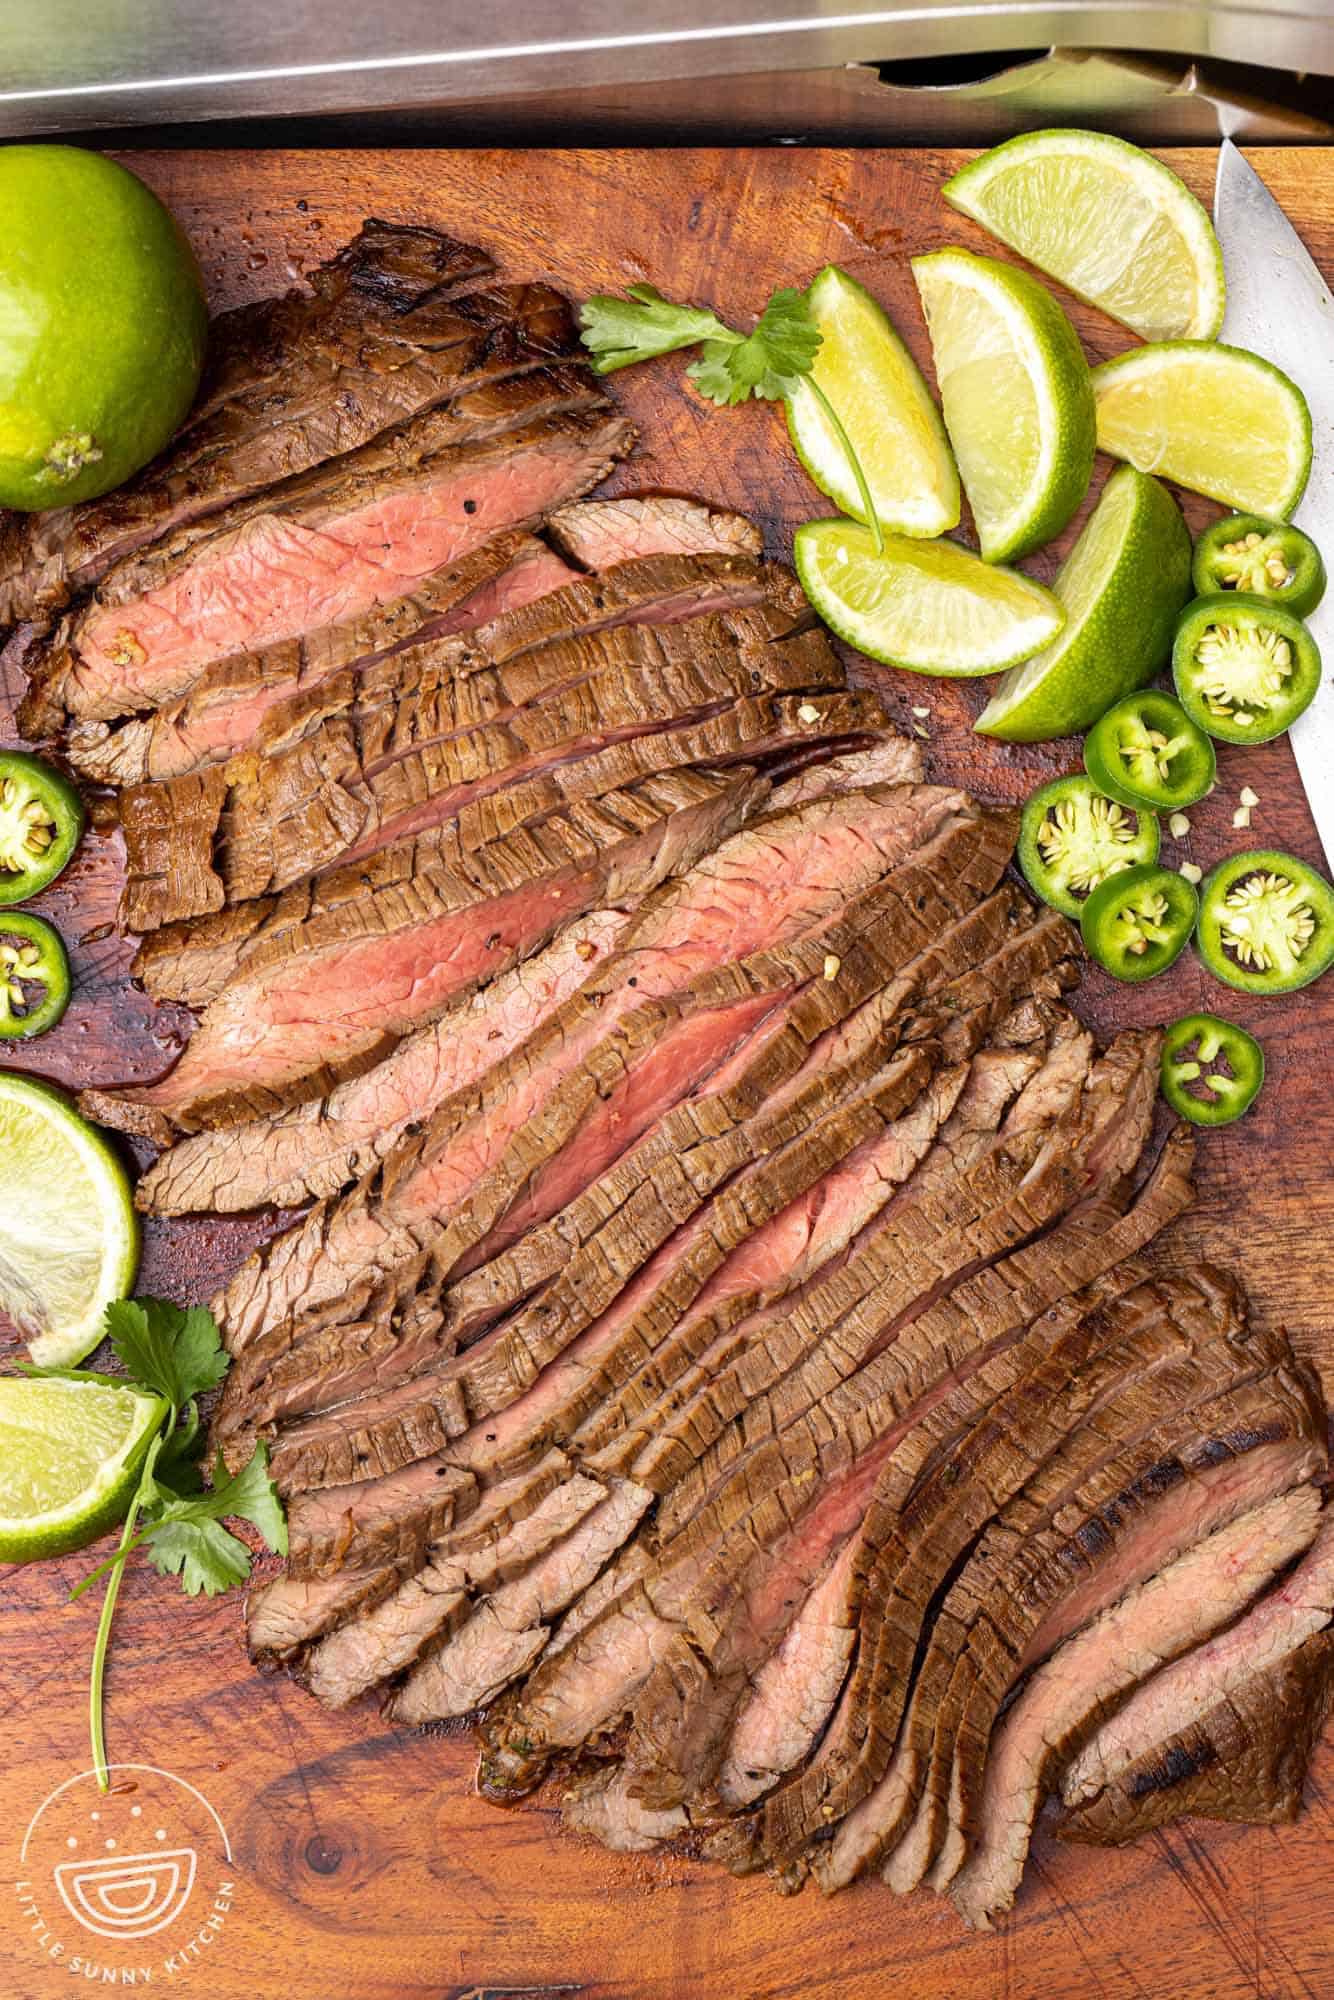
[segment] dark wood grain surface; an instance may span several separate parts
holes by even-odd
[[[136,1568],[124,1593],[109,1687],[110,1755],[167,1767],[202,1788],[227,1823],[234,1847],[235,1903],[211,1952],[155,1984],[191,1982],[212,2000],[435,2000],[561,1993],[638,2000],[901,1994],[905,2000],[1323,2000],[1334,1991],[1330,1746],[1318,1755],[1306,1813],[1292,1829],[1184,1827],[1121,1855],[1068,1850],[1040,1837],[1018,1911],[997,1936],[969,1939],[934,1897],[897,1902],[876,1883],[825,1902],[812,1890],[792,1901],[682,1859],[616,1858],[558,1836],[552,1807],[501,1814],[475,1798],[468,1741],[389,1728],[371,1708],[331,1717],[284,1679],[259,1679],[244,1660],[237,1602],[185,1604],[174,1588]],[[752,153],[177,153],[130,157],[191,232],[218,307],[289,284],[344,240],[367,214],[427,221],[487,245],[512,275],[544,275],[576,295],[644,279],[743,319],[772,289],[838,260],[882,299],[920,361],[929,359],[907,257],[948,241],[996,251],[937,192],[962,155],[789,150]],[[1271,1079],[1253,1116],[1202,1145],[1200,1206],[1176,1230],[1171,1250],[1226,1261],[1244,1272],[1259,1316],[1285,1321],[1334,1391],[1334,1108],[1334,977],[1282,1003],[1251,1002],[1217,987],[1191,958],[1139,993],[1090,975],[1077,1005],[1099,1028],[1153,1022],[1205,1005],[1241,1018],[1264,1040]],[[45,1960],[16,1898],[22,1830],[46,1793],[86,1767],[85,1683],[97,1604],[64,1602],[80,1561],[3,1572],[0,1592],[0,1993],[35,2000],[78,1989],[66,1961]],[[825,508],[788,452],[779,414],[761,405],[714,413],[683,390],[679,365],[667,362],[617,377],[616,390],[643,428],[639,454],[615,475],[615,490],[678,489],[748,511],[763,523],[770,552],[787,555],[794,525]],[[43,905],[71,942],[77,993],[62,1027],[14,1062],[65,1083],[150,1077],[167,1066],[189,1022],[128,987],[128,948],[109,931],[120,875],[115,836],[94,835]],[[1220,755],[1220,786],[1168,857],[1209,863],[1242,844],[1286,847],[1318,864],[1322,857],[1288,748],[1280,745]],[[925,703],[932,772],[1008,799],[1075,761],[1073,745],[1005,748],[970,735],[983,690],[882,672],[876,679],[906,727]],[[141,1289],[200,1299],[276,1221],[272,1216],[149,1226]],[[1329,275],[1334,273],[1334,150],[1293,149],[1251,155]],[[1066,300],[1095,360],[1129,344],[1115,325]],[[1215,156],[1193,149],[1169,157],[1207,201]],[[1234,834],[1230,816],[1244,782],[1260,795],[1249,835]],[[1059,547],[1027,566],[1049,578]],[[1212,510],[1187,503],[1196,527]]]

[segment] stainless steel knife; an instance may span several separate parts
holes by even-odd
[[[1334,575],[1334,304],[1328,287],[1292,224],[1236,146],[1225,138],[1220,149],[1213,216],[1223,250],[1227,297],[1221,340],[1251,350],[1276,364],[1302,388],[1311,410],[1314,454],[1307,490],[1294,519],[1317,544]],[[1334,586],[1308,621],[1322,651],[1325,675],[1314,702],[1291,730],[1292,748],[1327,859],[1334,864]]]

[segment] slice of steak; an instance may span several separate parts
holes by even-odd
[[[163,1154],[136,1186],[136,1205],[145,1212],[164,1215],[208,1211],[234,1212],[266,1206],[294,1207],[338,1192],[382,1160],[408,1126],[428,1119],[440,1103],[476,1081],[523,1042],[620,947],[631,919],[623,912],[603,910],[575,921],[546,947],[403,1041],[385,1061],[338,1087],[328,1096],[276,1116],[183,1139]]]
[[[569,1475],[568,1462],[554,1452],[521,1481],[498,1482],[476,1497],[475,1506],[461,1509],[458,1527],[447,1524],[437,1538],[424,1541],[420,1550],[393,1551],[388,1559],[361,1568],[334,1561],[325,1576],[304,1575],[291,1568],[251,1596],[247,1606],[247,1642],[252,1658],[260,1665],[293,1664],[310,1647],[354,1616],[367,1613],[399,1593],[406,1580],[437,1556],[452,1562],[462,1549],[475,1559],[478,1551],[508,1537]],[[387,1627],[393,1627],[395,1614],[386,1610]],[[320,1532],[329,1525],[325,1515]]]
[[[554,542],[566,557],[588,571],[603,571],[644,554],[674,553],[687,556],[713,551],[756,557],[762,553],[762,537],[757,527],[743,516],[675,495],[649,495],[575,503],[555,511],[548,523]]]
[[[1259,1353],[1248,1341],[1234,1288],[1215,1285],[1206,1274],[1196,1287],[1168,1280],[1154,1292],[1173,1326],[1193,1344],[1186,1366],[1150,1348],[1147,1369],[1119,1396],[1113,1409],[1066,1444],[1004,1511],[952,1584],[933,1629],[895,1752],[875,1809],[881,1851],[891,1850],[884,1877],[901,1894],[916,1886],[945,1843],[937,1878],[948,1881],[962,1861],[967,1835],[976,1818],[983,1762],[997,1708],[1018,1670],[1019,1659],[1042,1658],[1054,1621],[1063,1616],[1059,1590],[1087,1586],[1092,1593],[1124,1586],[1135,1543],[1107,1569],[1125,1514],[1119,1487],[1131,1476],[1117,1460],[1108,1534],[1097,1529],[1098,1481],[1106,1484],[1113,1451],[1151,1434],[1161,1439],[1164,1412],[1199,1423],[1198,1404],[1256,1376],[1262,1365],[1281,1371],[1284,1351]],[[1070,1541],[1054,1523],[1067,1507],[1094,1508],[1093,1524]],[[1283,1402],[1284,1383],[1264,1383],[1265,1411]],[[1051,1578],[1044,1592],[1032,1579],[1042,1573]],[[1160,1550],[1150,1533],[1148,1554]]]
[[[604,401],[584,369],[571,363],[471,391],[336,462],[234,506],[196,527],[180,529],[150,550],[126,558],[105,574],[93,597],[58,628],[37,667],[19,717],[25,734],[44,734],[67,714],[99,720],[136,713],[182,694],[211,663],[392,602],[423,577],[476,548],[495,530],[538,519],[560,501],[593,487],[633,442],[632,428]]]
[[[407,594],[358,616],[249,653],[245,651],[205,668],[188,692],[149,715],[119,722],[76,722],[65,736],[69,758],[84,775],[106,783],[161,782],[255,746],[261,729],[272,744],[287,743],[310,727],[312,718],[348,706],[360,679],[379,659],[432,642],[418,657],[461,673],[482,662],[501,665],[537,645],[569,635],[647,617],[659,622],[704,610],[721,592],[745,599],[733,569],[754,573],[757,566],[733,562],[736,554],[727,537],[711,538],[711,516],[690,502],[700,553],[685,562],[675,553],[675,538],[664,523],[661,544],[593,579],[573,579],[569,567],[549,544],[520,529],[500,529],[474,551],[419,580]],[[795,591],[786,571],[759,565],[766,593],[782,606]],[[441,642],[473,629],[475,641]]]
[[[311,709],[320,714],[324,697],[312,698],[332,683],[342,704],[358,673],[404,648],[436,644],[476,625],[493,624],[570,582],[571,571],[547,544],[523,528],[504,528],[458,559],[419,579],[410,591],[355,618],[315,629],[254,652],[240,652],[207,666],[184,694],[144,715],[113,721],[74,721],[63,735],[66,753],[75,770],[95,782],[119,785],[160,784],[219,763],[256,744],[265,731],[277,738],[300,732]]]
[[[673,994],[719,967],[826,925],[837,915],[845,886],[881,873],[956,811],[960,794],[925,789],[820,805],[779,819],[767,819],[729,840],[641,910],[620,954],[470,1101],[450,1100],[423,1131],[390,1156],[380,1181],[368,1182],[336,1210],[317,1210],[298,1235],[285,1238],[245,1264],[217,1306],[235,1352],[268,1325],[278,1326],[288,1313],[336,1296],[372,1268],[384,1274],[420,1247],[417,1237],[401,1231],[449,1214],[615,1025],[645,1001]]]
[[[389,1704],[389,1712],[396,1722],[415,1723],[464,1715],[485,1705],[522,1674],[544,1650],[554,1618],[592,1582],[638,1524],[652,1501],[650,1492],[629,1482],[617,1482],[581,1525],[520,1576],[494,1590],[461,1628],[434,1647],[412,1670]]]
[[[1139,1756],[1094,1799],[1056,1827],[1060,1838],[1100,1845],[1119,1845],[1188,1816],[1255,1824],[1293,1822],[1299,1813],[1310,1759],[1334,1699],[1334,1635],[1326,1627],[1269,1665],[1243,1676],[1211,1707],[1189,1720],[1172,1736]]]
[[[371,222],[311,279],[311,291],[264,299],[222,315],[213,322],[205,377],[194,408],[171,444],[136,477],[101,500],[31,516],[9,516],[0,532],[0,625],[45,619],[101,576],[113,561],[169,530],[349,449],[483,374],[574,351],[575,333],[565,301],[542,287],[493,287],[455,305],[458,294],[492,276],[495,267],[486,252],[420,226]]]
[[[808,1755],[844,1684],[856,1644],[854,1538],[850,1537],[807,1598],[780,1643],[755,1674],[752,1689],[736,1718],[716,1780],[719,1802],[732,1813],[751,1804]]]
[[[1130,1593],[1057,1651],[1030,1680],[994,1734],[987,1762],[976,1837],[950,1888],[951,1900],[972,1929],[990,1929],[993,1916],[1011,1907],[1021,1879],[1033,1826],[1052,1778],[1075,1743],[1135,1685],[1237,1617],[1278,1573],[1307,1547],[1319,1524],[1320,1494],[1309,1484],[1285,1492],[1218,1530]]]
[[[827,645],[764,646],[753,621],[717,614],[662,628],[637,623],[531,652],[517,670],[475,673],[462,680],[419,661],[413,648],[375,669],[349,708],[331,714],[284,749],[268,741],[206,773],[126,792],[119,807],[127,854],[127,885],[120,912],[124,927],[141,931],[281,890],[304,876],[355,860],[452,820],[474,802],[527,780],[531,817],[565,797],[590,795],[577,773],[569,786],[562,766],[625,740],[719,717],[748,694],[838,690],[843,673]],[[889,720],[879,701],[844,701],[826,734],[884,727]],[[740,762],[749,744],[737,728],[718,736],[716,762]],[[814,736],[825,718],[813,701],[793,717]],[[193,809],[203,783],[210,810],[202,817]],[[754,597],[763,586],[736,578]]]
[[[743,766],[735,777],[716,779],[692,772],[667,773],[468,852],[448,828],[287,894],[263,912],[241,948],[221,917],[222,934],[171,942],[153,957],[159,974],[175,959],[197,968],[203,950],[208,984],[223,980],[174,1068],[156,1084],[84,1093],[86,1106],[104,1122],[166,1140],[175,1133],[228,1123],[314,1099],[383,1058],[413,1029],[439,1016],[452,1000],[542,947],[562,924],[592,908],[643,894],[706,853],[747,817],[762,790]]]
[[[471,1474],[432,1461],[420,1461],[392,1479],[300,1495],[288,1509],[290,1571],[298,1577],[334,1577],[348,1567],[379,1575],[378,1585],[420,1567],[431,1545],[476,1508],[480,1492]],[[411,1494],[412,1506],[402,1503]]]
[[[426,1646],[448,1639],[471,1622],[477,1596],[494,1605],[544,1565],[554,1547],[560,1547],[607,1498],[605,1490],[597,1481],[576,1477],[556,1485],[524,1516],[507,1527],[499,1510],[488,1508],[486,1497],[465,1524],[433,1548],[430,1560],[387,1599],[321,1640],[306,1657],[301,1672],[312,1693],[328,1707],[341,1708],[375,1685],[413,1666]]]
[[[1202,1715],[1237,1696],[1253,1675],[1266,1673],[1298,1650],[1334,1618],[1334,1516],[1325,1511],[1316,1540],[1305,1560],[1245,1618],[1187,1657],[1146,1681],[1115,1714],[1102,1723],[1066,1769],[1060,1790],[1068,1814],[1061,1827],[1072,1838],[1083,1838],[1083,1827],[1114,1822],[1136,1796],[1139,1772],[1170,1770],[1172,1745]]]

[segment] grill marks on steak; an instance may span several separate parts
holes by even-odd
[[[1120,1845],[1151,1830],[1190,1816],[1257,1824],[1290,1822],[1299,1814],[1309,1761],[1334,1699],[1334,1641],[1327,1626],[1269,1665],[1246,1675],[1211,1707],[1136,1760],[1096,1798],[1056,1828],[1061,1838],[1101,1845]]]
[[[144,945],[138,962],[150,988],[183,987],[188,997],[210,1002],[175,1069],[154,1085],[84,1093],[84,1103],[103,1121],[160,1139],[318,1098],[389,1053],[406,1033],[436,1017],[456,998],[542,946],[562,924],[585,911],[643,894],[708,851],[750,813],[762,790],[744,768],[733,779],[686,772],[667,773],[469,851],[453,828],[409,843],[265,903],[210,919],[183,938],[162,931]]]
[[[1147,1680],[1116,1713],[1103,1721],[1062,1775],[1061,1794],[1068,1813],[1060,1829],[1064,1838],[1129,1838],[1140,1829],[1134,1824],[1133,1806],[1141,1795],[1146,1799],[1144,1826],[1162,1823],[1176,1812],[1163,1809],[1161,1794],[1169,1792],[1175,1767],[1184,1781],[1193,1774],[1182,1765],[1177,1752],[1200,1720],[1217,1710],[1231,1742],[1237,1741],[1228,1706],[1235,1703],[1239,1714],[1249,1711],[1251,1683],[1280,1670],[1325,1630],[1334,1614],[1334,1518],[1327,1509],[1310,1552],[1286,1580],[1247,1616],[1194,1653]],[[1254,1793],[1242,1784],[1239,1797],[1254,1805]]]
[[[209,664],[396,601],[422,578],[463,557],[497,530],[531,520],[596,484],[632,443],[633,432],[602,398],[585,369],[571,364],[475,390],[347,456],[174,535],[149,552],[129,557],[106,574],[89,603],[60,626],[37,670],[19,719],[26,734],[44,734],[66,714],[96,720],[132,714],[184,693]]]
[[[495,271],[487,253],[423,227],[367,221],[358,235],[310,278],[311,291],[270,298],[233,310],[214,321],[204,382],[191,414],[166,450],[130,482],[97,502],[6,520],[0,535],[0,624],[47,618],[121,556],[179,525],[216,511],[230,501],[364,443],[377,432],[451,394],[472,376],[577,351],[568,306],[544,287],[477,287]]]

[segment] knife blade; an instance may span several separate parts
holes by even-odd
[[[1251,350],[1277,365],[1301,387],[1311,408],[1314,459],[1306,493],[1293,519],[1316,542],[1334,572],[1334,305],[1329,288],[1293,225],[1234,143],[1226,138],[1220,146],[1213,215],[1223,251],[1227,297],[1221,340]],[[1307,621],[1323,653],[1324,677],[1313,703],[1290,729],[1292,748],[1327,860],[1334,861],[1334,592],[1330,592]]]

